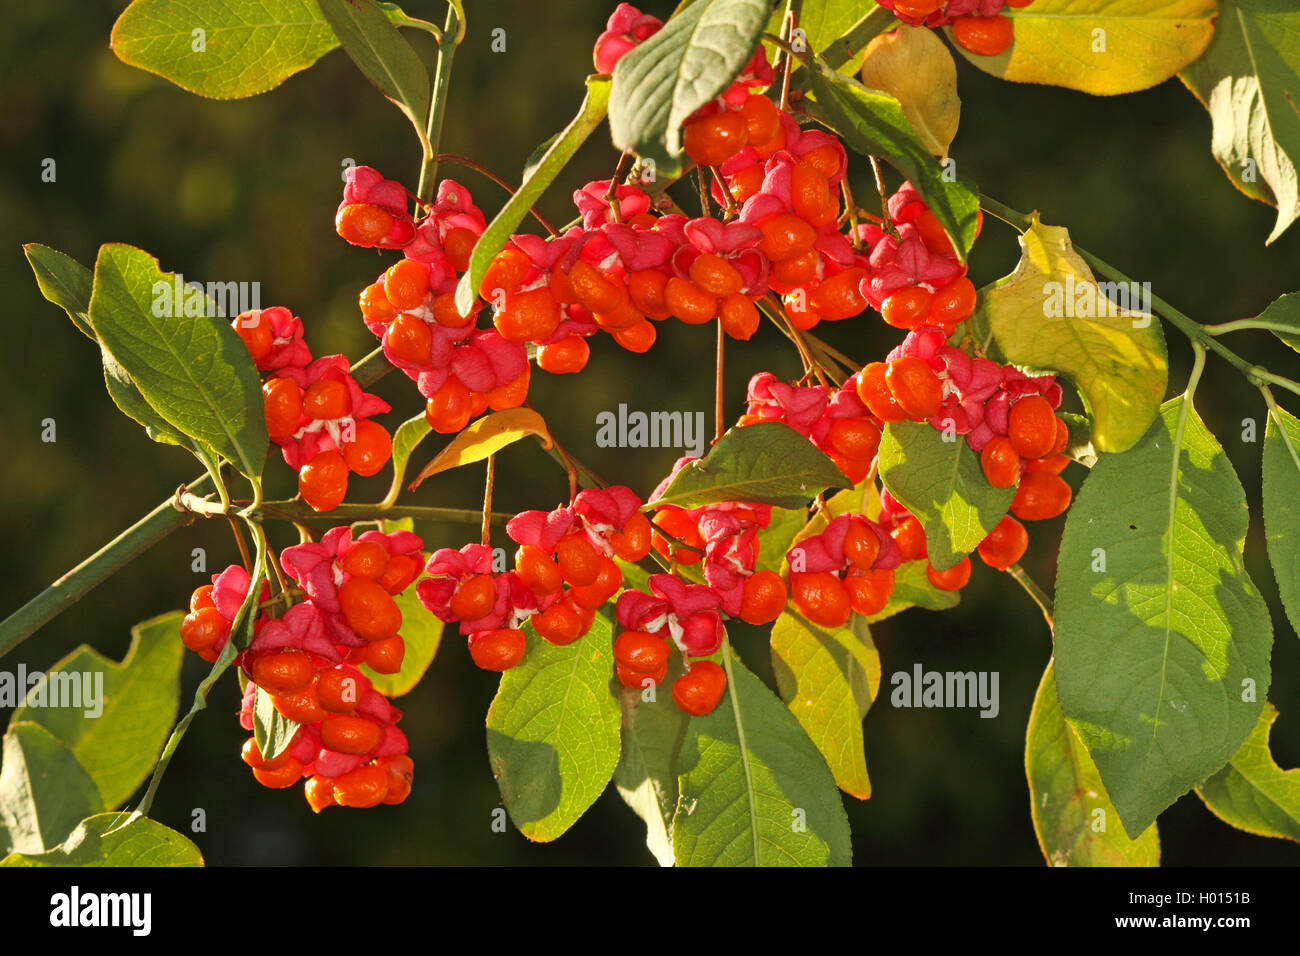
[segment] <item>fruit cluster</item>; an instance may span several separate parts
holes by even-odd
[[[259,688],[282,717],[299,725],[290,740],[273,758],[264,757],[254,737],[244,742],[243,757],[261,785],[283,789],[307,777],[304,794],[315,812],[332,805],[359,807],[401,803],[409,793],[413,768],[406,737],[396,725],[402,715],[358,668],[363,665],[379,675],[399,672],[404,654],[400,611],[393,599],[419,576],[423,559],[421,539],[409,532],[383,533],[372,529],[354,539],[349,527],[335,527],[318,541],[284,549],[279,561],[285,573],[299,585],[306,597],[276,617],[269,609],[255,615],[252,641],[234,658],[248,680],[239,719],[245,730],[254,730],[253,715]],[[195,592],[181,630],[183,642],[209,660],[214,660],[229,638],[231,625],[251,582],[243,567],[231,566]],[[269,589],[264,586],[261,603],[271,605]]]
[[[1029,6],[1032,0],[879,0],[880,5],[893,11],[898,18],[909,25],[934,27],[950,25],[954,41],[972,53],[983,56],[998,56],[1010,46],[1014,37],[1013,21],[1000,13],[1003,7],[1022,8]]]
[[[371,417],[389,411],[391,407],[379,397],[364,393],[350,373],[349,359],[342,355],[325,356],[313,361],[303,337],[303,322],[283,306],[241,313],[231,324],[250,352],[258,369],[269,373],[262,386],[265,419],[269,438],[280,446],[285,462],[298,473],[299,495],[316,511],[329,511],[345,498],[349,472],[369,477],[381,470],[391,455],[391,435]]]

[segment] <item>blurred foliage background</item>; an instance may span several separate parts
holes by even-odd
[[[118,62],[107,43],[122,0],[51,0],[8,6],[0,33],[6,108],[0,127],[0,284],[5,290],[0,386],[6,458],[0,482],[0,612],[7,614],[137,519],[201,469],[180,450],[151,443],[105,396],[95,349],[38,293],[19,243],[40,240],[91,264],[102,241],[133,242],[188,279],[260,282],[262,305],[286,304],[305,319],[313,354],[365,355],[376,343],[360,322],[355,297],[392,259],[341,243],[331,229],[345,160],[368,164],[414,187],[419,151],[406,121],[335,51],[270,94],[235,102],[207,101]],[[1300,229],[1264,248],[1274,212],[1235,193],[1209,155],[1210,118],[1175,79],[1147,92],[1109,99],[995,81],[957,57],[964,116],[953,151],[963,175],[1016,209],[1033,210],[1203,322],[1254,316],[1300,277]],[[874,795],[865,803],[846,797],[858,864],[1039,864],[1023,768],[1023,737],[1032,697],[1052,644],[1041,614],[1012,581],[979,565],[958,609],[943,616],[913,609],[875,627],[886,683],[865,724]],[[264,791],[239,760],[238,688],[226,679],[192,728],[161,787],[153,815],[187,833],[194,807],[206,810],[207,831],[193,835],[211,864],[651,864],[640,823],[610,788],[570,832],[549,846],[489,827],[499,799],[485,753],[484,715],[497,679],[473,667],[459,638],[450,634],[423,683],[400,703],[417,768],[416,789],[403,806],[312,815],[299,791]],[[457,56],[442,150],[471,156],[516,181],[526,156],[573,115],[611,0],[471,2],[468,37]],[[578,378],[535,374],[531,397],[565,445],[608,478],[648,494],[677,457],[673,449],[620,450],[595,447],[595,414],[627,401],[631,408],[701,411],[712,421],[712,331],[668,322],[650,354],[635,357],[599,336],[589,368]],[[43,669],[82,641],[120,658],[132,623],[184,604],[205,577],[190,571],[191,548],[205,548],[210,572],[239,559],[223,522],[200,521],[170,537],[43,629],[4,662]],[[1296,864],[1296,847],[1232,831],[1189,794],[1160,818],[1165,864]],[[1243,442],[1243,418],[1265,423],[1260,397],[1231,368],[1212,358],[1197,396],[1198,409],[1225,446],[1258,516],[1261,444]],[[1259,520],[1252,522],[1246,564],[1269,602],[1276,633],[1272,697],[1282,713],[1272,741],[1282,767],[1300,766],[1300,647],[1276,600]],[[997,670],[1001,676],[1001,714],[987,721],[972,710],[895,710],[888,704],[888,675],[917,663],[936,670]],[[499,456],[497,510],[555,506],[566,492],[563,473],[531,443]],[[752,342],[728,347],[728,414],[740,414],[747,377],[764,368],[793,378],[798,356],[766,324]],[[615,157],[602,128],[540,205],[557,223],[572,219],[571,190],[613,171]],[[1019,256],[1013,231],[989,218],[970,266],[977,287],[1009,272]],[[860,361],[879,357],[898,340],[895,331],[866,317],[817,330]],[[417,503],[478,507],[482,471],[471,467],[429,480],[412,499]],[[1050,588],[1062,519],[1035,524],[1025,568]],[[1295,355],[1261,334],[1232,345],[1281,373],[1299,373]],[[389,428],[421,408],[412,382],[392,374],[375,388],[394,405]],[[471,171],[444,166],[492,217],[504,193]],[[761,633],[734,633],[745,662],[770,680],[771,669]],[[1177,331],[1169,329],[1172,392],[1184,383],[1191,352]],[[430,548],[469,541],[476,528],[419,527]],[[270,496],[291,496],[294,478],[274,454],[267,467]],[[350,498],[377,501],[390,478],[354,482]],[[869,166],[855,157],[852,182],[859,198],[872,195]],[[207,666],[186,654],[183,706]],[[408,12],[442,22],[441,2],[408,0]],[[57,422],[57,442],[40,441],[45,418]],[[46,157],[57,161],[57,182],[40,180]],[[506,52],[490,51],[495,27],[506,30]],[[277,545],[292,543],[292,529],[275,527]],[[655,1],[646,10],[665,16],[672,5]],[[430,440],[415,461],[421,464],[439,444]],[[429,37],[408,33],[426,55]],[[1082,468],[1065,472],[1077,488]]]

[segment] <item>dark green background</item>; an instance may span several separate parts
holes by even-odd
[[[345,157],[415,185],[418,151],[409,127],[337,50],[268,95],[233,103],[203,100],[115,60],[107,39],[122,2],[51,0],[9,6],[0,31],[5,97],[0,132],[0,286],[5,292],[0,388],[5,459],[0,486],[0,612],[10,612],[200,471],[183,452],[150,441],[106,399],[97,352],[38,291],[18,246],[28,240],[51,244],[90,265],[100,242],[133,242],[190,279],[262,282],[262,305],[285,304],[304,317],[314,354],[364,355],[376,344],[359,320],[355,296],[392,258],[346,246],[331,229]],[[992,80],[958,57],[963,124],[953,149],[962,174],[1014,208],[1032,209],[1203,322],[1249,317],[1297,284],[1300,230],[1264,248],[1274,211],[1235,193],[1209,155],[1209,116],[1175,79],[1145,93],[1107,99]],[[310,814],[299,788],[276,793],[257,786],[240,760],[236,682],[225,681],[185,740],[161,788],[153,815],[186,832],[193,807],[207,810],[207,832],[194,836],[210,864],[410,864],[651,863],[640,824],[610,788],[571,831],[550,846],[489,829],[499,798],[486,760],[483,719],[497,678],[474,669],[458,638],[451,635],[419,689],[400,702],[418,771],[413,795],[402,807]],[[985,721],[974,711],[894,711],[883,694],[866,720],[866,746],[875,792],[870,802],[845,799],[861,864],[1039,864],[1023,770],[1023,732],[1037,680],[1050,653],[1050,636],[1036,608],[1010,580],[979,566],[959,608],[943,616],[912,610],[874,628],[887,676],[921,661],[928,669],[995,670],[1001,673],[1001,714]],[[592,45],[613,2],[525,2],[471,3],[470,26],[452,83],[442,149],[472,156],[513,179],[534,147],[567,122],[581,97]],[[607,477],[647,494],[673,462],[675,451],[596,449],[594,414],[615,407],[712,410],[712,332],[669,322],[649,355],[632,357],[601,335],[581,377],[535,376],[531,396],[563,442]],[[226,526],[213,520],[176,533],[41,631],[4,662],[45,668],[81,641],[120,657],[132,623],[183,604],[203,578],[189,570],[191,548],[206,547],[212,571],[237,559]],[[1189,795],[1160,818],[1166,864],[1297,863],[1296,847],[1230,830]],[[1300,765],[1300,645],[1280,610],[1257,519],[1248,538],[1247,566],[1270,602],[1276,637],[1272,698],[1282,711],[1273,744],[1283,767]],[[1211,358],[1196,404],[1235,464],[1257,516],[1260,445],[1241,441],[1243,417],[1264,421],[1264,405],[1234,370]],[[554,506],[564,494],[563,474],[535,446],[518,446],[499,458],[497,504],[502,510]],[[797,375],[797,356],[767,325],[753,342],[728,348],[728,415],[740,413],[746,379],[759,369]],[[569,190],[612,172],[615,158],[602,127],[541,205],[558,222],[572,218]],[[859,360],[882,356],[899,335],[865,316],[817,330]],[[971,260],[976,286],[1010,272],[1018,255],[1012,230],[990,220]],[[472,468],[428,481],[413,502],[476,508],[482,472]],[[1060,519],[1034,526],[1025,565],[1039,581],[1051,584]],[[1262,335],[1232,344],[1284,375],[1300,371],[1295,354]],[[389,427],[420,409],[412,382],[393,374],[376,389],[395,405]],[[447,168],[491,216],[504,194],[472,172]],[[736,633],[745,661],[770,679],[766,650],[758,633]],[[1169,329],[1173,390],[1186,379],[1190,349]],[[431,548],[470,540],[475,528],[421,528]],[[275,456],[267,468],[271,495],[292,494],[293,477]],[[355,483],[355,498],[379,498],[388,478]],[[186,700],[205,667],[188,654],[184,675]],[[442,4],[411,0],[409,12],[441,21]],[[856,193],[869,196],[869,171],[854,159]],[[489,51],[493,27],[506,29],[507,52]],[[39,179],[45,157],[57,160],[57,182]],[[39,440],[45,418],[57,421],[57,443]]]

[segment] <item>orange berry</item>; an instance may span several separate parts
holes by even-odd
[[[498,672],[506,671],[518,664],[525,654],[525,636],[523,631],[518,629],[500,629],[472,634],[468,636],[468,645],[471,656],[475,664],[482,669]]]
[[[300,470],[298,482],[299,494],[312,509],[319,512],[331,510],[343,501],[347,491],[348,463],[338,451],[319,453]]]
[[[811,249],[798,256],[773,263],[771,275],[780,285],[791,288],[807,283],[816,277],[821,255],[814,249]]]
[[[613,645],[613,653],[616,663],[627,670],[640,674],[653,674],[667,663],[670,653],[668,641],[654,635],[638,631],[625,631],[616,638]]]
[[[1024,526],[1011,515],[1005,515],[977,548],[978,555],[988,566],[1001,571],[1018,562],[1025,552],[1028,544],[1028,533]]]
[[[580,372],[588,362],[590,350],[585,338],[575,335],[570,335],[556,342],[539,347],[536,356],[538,366],[549,373],[556,374],[568,374]]]
[[[406,311],[418,308],[423,302],[429,287],[429,274],[427,268],[420,263],[410,259],[403,259],[388,269],[384,276],[384,288],[387,299],[397,310]]]
[[[629,273],[627,280],[630,302],[637,310],[653,320],[664,320],[673,314],[671,309],[667,304],[665,296],[669,276],[657,269],[645,269]]]
[[[751,197],[761,191],[762,185],[765,178],[763,165],[757,163],[738,171],[727,179],[727,188],[735,204],[742,204]]]
[[[760,323],[760,317],[757,309],[751,300],[743,294],[737,293],[724,298],[721,303],[719,316],[724,332],[732,338],[743,341],[748,341],[757,330]]]
[[[920,325],[928,313],[933,295],[927,290],[918,286],[898,290],[889,294],[882,302],[880,311],[885,322],[893,327],[910,330]]]
[[[468,576],[457,587],[450,601],[450,610],[460,621],[476,621],[488,615],[492,610],[496,600],[496,590],[493,578],[486,574]]]
[[[1056,517],[1064,512],[1069,506],[1072,496],[1071,488],[1060,476],[1048,471],[1030,471],[1023,476],[1011,506],[1012,513],[1024,520],[1044,520]]]
[[[1052,452],[1057,440],[1057,419],[1050,403],[1040,395],[1027,395],[1014,402],[1010,409],[1008,423],[1008,436],[1017,453],[1023,457],[1033,459],[1044,457]]]
[[[866,273],[864,269],[854,267],[843,270],[820,283],[813,291],[810,302],[825,320],[838,321],[858,315],[866,309],[868,302],[860,291],[860,284]]]
[[[336,805],[334,794],[333,780],[317,775],[313,775],[304,786],[304,794],[313,812],[318,813],[328,807]]]
[[[191,596],[188,609],[192,612],[215,606],[212,597],[213,585],[203,585],[195,590]]]
[[[376,641],[395,635],[401,627],[402,614],[390,595],[378,582],[363,578],[350,578],[338,588],[338,599],[343,615],[347,623],[357,635],[367,641]]]
[[[826,179],[810,164],[800,161],[793,167],[791,181],[791,200],[793,213],[814,227],[820,227],[833,224],[837,217],[837,205]]]
[[[901,421],[907,417],[906,411],[897,403],[887,383],[887,365],[882,362],[870,362],[861,370],[856,390],[860,399],[874,416],[884,422]]]
[[[899,546],[903,562],[919,559],[926,556],[927,549],[924,531],[918,519],[914,516],[908,516],[893,529],[890,533],[895,542]]]
[[[808,330],[817,325],[821,317],[811,303],[811,294],[808,286],[802,286],[791,291],[784,299],[786,313],[794,327],[801,330]]]
[[[1055,474],[1060,474],[1071,461],[1069,455],[1057,454],[1038,459],[1026,461],[1026,470],[1031,471],[1049,471]]]
[[[813,227],[801,217],[790,213],[776,213],[765,218],[757,225],[763,235],[756,247],[774,262],[803,255],[813,248],[817,236]]]
[[[361,203],[345,205],[336,215],[336,232],[340,237],[353,244],[367,246],[373,245],[384,239],[392,229],[393,218],[388,212],[377,206]]]
[[[259,364],[269,353],[273,345],[274,337],[268,321],[259,312],[255,315],[252,311],[242,313],[230,323],[247,348],[255,364]]]
[[[628,292],[623,283],[607,275],[583,260],[577,260],[567,273],[567,281],[577,301],[591,312],[611,312],[628,301]]]
[[[744,279],[736,268],[722,256],[709,253],[702,253],[693,260],[689,268],[690,279],[699,288],[717,297],[724,297],[732,295],[740,291],[744,284]]]
[[[608,540],[614,553],[624,561],[638,562],[648,554],[651,546],[651,524],[646,515],[636,511],[628,520],[620,531],[611,533]]]
[[[774,621],[784,610],[788,596],[786,586],[780,575],[772,571],[764,569],[756,571],[745,580],[739,617],[748,624],[761,625]]]
[[[382,768],[371,763],[333,779],[334,801],[340,806],[363,808],[373,807],[382,802],[387,794],[389,784],[388,773]]]
[[[617,344],[628,351],[638,354],[643,354],[652,347],[657,338],[657,331],[652,323],[643,318],[634,324],[626,328],[616,331],[612,334]]]
[[[881,431],[875,423],[865,418],[852,418],[833,421],[827,434],[827,441],[837,453],[852,462],[865,462],[875,457],[881,440]]]
[[[462,273],[468,270],[470,258],[478,239],[477,235],[467,228],[457,227],[449,231],[443,242],[443,248],[451,264],[456,271]]]
[[[273,770],[253,769],[253,776],[260,785],[273,789],[282,789],[291,786],[301,778],[304,768],[299,761],[291,757],[284,765]]]
[[[254,659],[250,666],[250,675],[254,683],[272,694],[288,694],[302,689],[310,683],[315,672],[315,668],[309,656],[301,650],[292,649],[281,652],[263,655]]]
[[[841,580],[829,572],[790,572],[789,577],[791,599],[800,612],[813,623],[832,628],[842,627],[847,621],[850,613],[849,596]]]
[[[896,359],[889,363],[885,375],[886,383],[897,404],[914,420],[926,420],[938,413],[943,399],[943,385],[931,367],[922,359],[917,356],[908,355]]]
[[[973,284],[966,276],[961,276],[934,293],[930,305],[928,315],[931,320],[950,328],[969,317],[974,311],[977,301],[977,293]]]
[[[323,745],[329,749],[342,753],[355,755],[368,753],[379,744],[382,734],[380,726],[373,721],[363,717],[339,714],[326,716],[320,723],[320,736]]]
[[[479,288],[479,296],[490,302],[496,301],[500,294],[510,293],[517,289],[533,266],[527,255],[517,248],[505,248],[497,254],[485,272]]]
[[[476,311],[472,309],[468,314],[461,313],[456,305],[454,292],[447,292],[437,295],[433,300],[432,311],[434,320],[441,326],[452,329],[458,329],[463,328],[471,324],[475,318]]]
[[[1010,439],[1004,436],[997,436],[990,440],[985,446],[980,455],[981,466],[984,474],[992,487],[1001,488],[1010,488],[1020,480],[1020,464],[1021,460]]]
[[[560,570],[550,556],[534,545],[520,545],[515,556],[515,570],[526,587],[535,594],[543,596],[555,593],[563,587],[563,579]]]
[[[940,9],[944,5],[944,0],[896,0],[894,8],[897,13],[907,16],[919,18],[924,18]]]
[[[999,13],[989,17],[973,16],[962,16],[953,20],[951,26],[954,38],[959,45],[970,52],[983,56],[996,56],[1002,53],[1011,45],[1013,38],[1013,25],[1010,19]]]
[[[752,145],[767,144],[781,129],[781,119],[779,110],[772,100],[761,94],[749,94],[739,112],[745,122],[747,144]]]
[[[615,673],[620,684],[631,689],[640,690],[650,686],[656,686],[663,681],[667,673],[667,661],[658,670],[642,672],[627,668],[615,661]]]
[[[401,670],[405,649],[405,642],[399,634],[391,637],[370,642],[362,650],[363,662],[378,674],[395,674]]]
[[[197,652],[208,651],[229,631],[230,623],[214,606],[208,606],[189,613],[183,619],[180,630],[182,642],[185,646]]]
[[[404,590],[420,573],[422,567],[421,558],[407,555],[395,555],[390,557],[387,568],[378,579],[378,583],[390,594],[397,594]]]
[[[737,111],[723,110],[687,124],[683,132],[683,146],[689,157],[700,166],[719,166],[746,145],[748,136],[746,119]]]
[[[665,303],[675,317],[688,324],[704,324],[718,316],[718,301],[716,297],[700,288],[690,281],[673,276],[667,282],[665,292]]]
[[[486,404],[495,411],[501,411],[506,409],[519,407],[527,396],[530,379],[530,366],[526,366],[522,374],[510,382],[493,388],[486,396]],[[482,413],[483,407],[476,404],[478,393],[474,393],[471,397],[471,413],[474,417]]]
[[[594,583],[600,573],[602,557],[583,532],[573,532],[561,539],[556,548],[557,564],[565,581],[572,586],[586,586]]]
[[[1058,473],[1068,462],[1068,457],[1063,455],[1070,443],[1069,429],[1067,423],[1062,418],[1057,418],[1056,425],[1056,433],[1055,440],[1051,449],[1046,457],[1055,456],[1066,457],[1066,461],[1062,462],[1061,467],[1057,469]]]
[[[542,341],[554,334],[561,320],[560,307],[548,288],[540,287],[526,292],[507,294],[504,303],[494,316],[494,324],[501,336],[511,342]]]
[[[349,468],[359,475],[368,477],[378,473],[390,459],[392,446],[391,437],[383,426],[372,420],[365,419],[355,423],[355,436],[352,441],[343,442],[341,452]]]
[[[429,325],[422,319],[406,313],[401,313],[392,321],[384,338],[388,351],[394,358],[415,364],[428,365],[430,361],[433,338]]]
[[[622,574],[615,562],[606,557],[600,557],[596,579],[589,585],[571,587],[568,598],[582,608],[595,611],[608,601],[618,591],[622,584]]]
[[[552,645],[563,646],[574,642],[587,632],[587,627],[577,607],[568,599],[556,603],[544,611],[533,616],[530,620],[535,631],[545,640]]]
[[[933,586],[941,590],[954,591],[959,590],[965,586],[969,581],[971,573],[971,563],[969,557],[964,557],[959,563],[944,571],[939,571],[927,562],[926,576],[929,581]]]
[[[690,671],[680,677],[674,682],[672,690],[673,700],[682,711],[694,717],[704,716],[713,711],[719,702],[726,688],[726,675],[722,667],[712,661],[700,660],[692,664]]]
[[[311,418],[321,420],[335,420],[348,415],[351,411],[351,398],[347,386],[342,382],[333,379],[321,378],[308,387],[302,397],[303,412]]]
[[[359,678],[340,668],[320,670],[317,681],[317,697],[323,710],[335,714],[349,714],[354,713],[362,691]]]
[[[844,581],[852,610],[864,616],[870,616],[880,612],[888,602],[892,594],[895,581],[894,569],[880,569],[865,571],[858,568],[852,568]]]
[[[387,568],[389,557],[387,550],[376,541],[362,541],[353,544],[339,559],[339,566],[345,573],[362,578],[375,579],[381,578]]]
[[[324,718],[328,714],[321,706],[314,687],[310,685],[306,688],[296,692],[271,696],[271,700],[276,710],[287,719],[300,724],[312,724]]]
[[[880,538],[870,525],[851,520],[843,544],[846,557],[852,565],[863,571],[871,570],[879,554],[881,545]]]
[[[434,431],[443,434],[457,433],[466,426],[471,416],[470,390],[454,376],[449,376],[445,383],[428,400],[426,406],[426,419]]]
[[[373,322],[389,323],[395,316],[396,312],[384,293],[383,285],[377,282],[365,287],[359,295],[359,306],[363,317],[366,321]]]
[[[277,770],[282,768],[291,760],[288,748],[282,750],[280,754],[270,760],[264,758],[254,737],[250,737],[243,744],[241,750],[241,759],[251,768],[255,770]]]
[[[265,419],[269,437],[276,439],[288,438],[298,431],[302,417],[301,389],[291,378],[269,378],[262,386]]]

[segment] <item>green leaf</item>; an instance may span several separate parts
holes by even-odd
[[[950,569],[977,547],[1007,512],[1015,493],[1015,488],[993,488],[982,472],[979,458],[959,436],[952,440],[926,422],[890,422],[884,430],[879,453],[880,474],[887,490],[917,518],[925,530],[928,560],[938,570]]]
[[[283,715],[276,709],[271,695],[259,686],[256,690],[253,712],[254,738],[259,751],[265,760],[273,760],[287,749],[301,725]]]
[[[1258,316],[1250,322],[1250,327],[1267,329],[1293,350],[1300,351],[1300,292],[1286,293],[1275,300]]]
[[[1055,671],[1062,710],[1089,749],[1128,834],[1136,838],[1171,803],[1223,766],[1255,727],[1269,684],[1272,631],[1266,606],[1243,565],[1242,549],[1249,519],[1244,492],[1226,456],[1185,396],[1167,402],[1143,439],[1125,454],[1103,456],[1087,477],[1070,510],[1061,545],[1055,591]]]
[[[806,438],[783,422],[762,422],[728,430],[703,458],[689,463],[679,471],[662,495],[649,504],[657,507],[668,504],[689,508],[724,501],[764,503],[786,508],[800,508],[827,487],[847,488],[850,484],[838,467]]]
[[[1300,841],[1300,769],[1282,771],[1271,754],[1269,738],[1278,713],[1271,703],[1266,702],[1260,718],[1250,736],[1225,767],[1198,788],[1196,793],[1213,813],[1228,824],[1254,834]]]
[[[791,509],[773,507],[768,527],[759,531],[757,538],[759,549],[755,570],[782,571],[786,555],[796,536],[808,522],[808,512],[806,508]]]
[[[115,22],[110,39],[111,48],[122,62],[161,76],[191,92],[214,98],[239,98],[261,93],[276,87],[288,77],[308,67],[339,44],[315,0],[134,0]]]
[[[410,487],[413,491],[427,478],[440,472],[485,460],[511,444],[530,436],[538,438],[544,449],[550,449],[553,444],[547,425],[541,415],[531,408],[517,407],[487,414],[463,429],[422,468]]]
[[[728,674],[728,688],[718,706],[709,715],[691,720],[679,756],[679,799],[671,831],[678,866],[848,866],[851,861],[851,841],[847,818],[830,770],[796,718],[757,677],[747,670],[724,643],[723,658]]]
[[[889,94],[898,100],[908,122],[932,155],[946,158],[958,130],[961,104],[957,89],[957,72],[955,63],[945,44],[932,29],[901,24],[898,28],[875,37],[867,47],[861,69],[862,83],[869,88]]]
[[[799,27],[804,30],[809,48],[819,52],[837,71],[848,74],[856,73],[860,69],[869,41],[880,33],[897,25],[898,21],[891,11],[878,5],[872,0],[805,0],[799,12]]]
[[[94,287],[88,320],[103,345],[130,376],[146,400],[164,420],[184,434],[217,451],[249,479],[260,475],[268,444],[259,375],[241,339],[223,319],[208,314],[188,315],[172,299],[173,275],[160,272],[156,258],[125,244],[103,245],[96,262]],[[193,306],[196,299],[186,296],[186,306]]]
[[[3,762],[0,766],[0,832],[8,831],[5,852],[38,853],[60,844],[81,820],[104,809],[96,783],[80,765],[72,751],[42,726],[28,722],[12,721],[3,739]]]
[[[203,866],[203,858],[198,848],[185,836],[136,812],[128,817],[122,813],[104,813],[90,816],[83,820],[62,844],[44,853],[14,853],[0,860],[0,866],[29,867],[118,867]]]
[[[393,434],[391,458],[394,474],[389,497],[394,502],[403,487],[405,474],[412,454],[421,441],[431,433],[431,428],[423,411],[401,424]]]
[[[1295,507],[1297,489],[1300,485],[1300,421],[1282,408],[1274,407],[1267,424],[1263,450],[1262,507],[1268,555],[1278,587],[1281,602],[1294,630],[1300,634],[1300,515]]]
[[[577,821],[607,786],[620,757],[620,705],[610,686],[613,679],[612,632],[609,618],[599,613],[587,636],[562,648],[545,642],[526,625],[528,650],[522,662],[504,673],[487,716],[488,751],[493,772],[512,821],[529,840],[546,842],[558,837]]]
[[[55,664],[32,690],[12,719],[40,724],[67,746],[98,787],[104,808],[113,809],[123,804],[146,779],[166,741],[179,708],[180,677],[183,649],[179,634],[183,612],[170,612],[137,624],[132,629],[132,641],[121,663],[109,660],[85,644]],[[57,699],[77,701],[77,706],[50,706]],[[89,706],[93,696],[97,706]]]
[[[1300,12],[1292,0],[1221,0],[1216,29],[1206,52],[1180,74],[1181,79],[1208,110],[1212,120],[1212,152],[1233,185],[1247,195],[1276,207],[1279,215],[1265,244],[1275,241],[1300,215],[1300,180],[1297,175],[1297,163],[1300,159],[1300,115],[1297,111],[1298,96],[1297,75],[1300,71]]]
[[[934,611],[950,610],[960,603],[961,591],[938,589],[929,580],[927,573],[927,560],[921,559],[901,564],[895,571],[893,590],[883,609],[865,619],[869,624],[885,619],[914,606]]]
[[[661,866],[673,866],[672,821],[678,798],[677,759],[690,719],[676,705],[667,691],[681,671],[679,656],[671,659],[669,675],[652,691],[621,688],[620,699],[622,708],[621,755],[613,777],[620,796],[645,823],[647,828],[646,845]]]
[[[418,55],[385,13],[371,0],[317,0],[321,11],[349,56],[364,76],[368,79],[407,116],[422,142],[426,140],[425,129],[431,94],[429,73]]]
[[[375,689],[391,698],[407,694],[417,685],[430,665],[438,649],[443,631],[443,623],[428,611],[419,601],[412,586],[393,598],[402,616],[401,635],[404,641],[405,649],[401,667],[397,673],[388,675],[380,674],[363,665],[361,669],[371,681]]]
[[[541,157],[527,172],[520,187],[501,209],[478,240],[471,255],[468,271],[461,277],[456,290],[456,306],[463,313],[468,313],[472,307],[484,275],[492,261],[533,205],[550,185],[586,139],[604,118],[610,95],[610,80],[595,75],[587,77],[585,97],[575,118],[561,131]]]
[[[871,796],[871,786],[865,761],[862,722],[878,691],[881,677],[881,662],[865,620],[854,613],[848,626],[829,630],[811,622],[789,609],[776,620],[771,635],[772,660],[780,695],[825,759],[839,788],[863,801]]]
[[[967,185],[944,179],[944,168],[937,163],[908,121],[898,100],[888,94],[868,89],[856,80],[842,75],[819,63],[809,77],[811,89],[816,99],[815,110],[843,138],[845,145],[864,156],[877,156],[886,160],[913,184],[943,227],[963,263],[974,241],[979,211],[978,197]]]
[[[1010,81],[1056,85],[1097,95],[1111,95],[1142,90],[1166,80],[1202,54],[1215,31],[1216,0],[1162,0],[1158,4],[1128,0],[1039,0],[1021,9],[1004,8],[1001,13],[1012,20],[1015,38],[1007,51],[993,58],[974,54],[954,44],[967,59],[981,70]]]
[[[1154,823],[1134,841],[1124,833],[1097,769],[1082,741],[1061,714],[1052,666],[1049,662],[1034,698],[1026,739],[1026,766],[1033,822],[1041,851],[1050,866],[1159,866],[1159,838]]]
[[[652,155],[661,151],[672,157],[681,155],[681,125],[690,115],[721,93],[748,62],[766,25],[771,7],[769,0],[696,0],[670,18],[663,28],[620,59],[613,73],[613,87],[610,97],[610,132],[616,149]]]
[[[1117,452],[1130,448],[1148,429],[1165,394],[1168,371],[1167,352],[1161,325],[1139,307],[1149,302],[1149,290],[1131,289],[1121,283],[1096,283],[1089,266],[1075,253],[1066,228],[1043,225],[1035,216],[1029,229],[1019,238],[1023,255],[1014,272],[981,292],[990,331],[1007,361],[1033,371],[1061,373],[1076,385],[1092,419],[1092,440],[1099,451]],[[1118,298],[1122,308],[1114,305],[1111,296]]]
[[[87,317],[92,293],[93,277],[92,272],[64,253],[42,245],[31,242],[24,249],[41,291],[47,300],[63,308],[78,329],[100,345]],[[183,436],[164,421],[143,398],[127,373],[104,348],[100,346],[106,388],[114,402],[127,416],[144,426],[149,437],[156,442],[186,446],[190,443]]]

